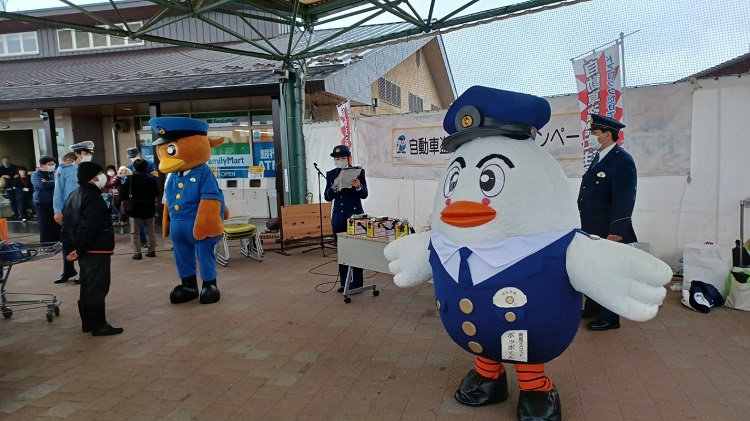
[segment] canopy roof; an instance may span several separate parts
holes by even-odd
[[[476,5],[480,0],[451,1],[451,11],[438,16],[435,7],[438,0],[425,0],[420,10],[407,0],[128,0],[78,6],[67,0],[59,0],[68,7],[18,13],[0,12],[0,18],[22,23],[57,28],[65,28],[155,42],[224,52],[284,62],[289,65],[296,61],[422,35],[516,16],[520,14],[533,13],[591,0],[531,0],[462,15],[469,8]],[[250,48],[239,48],[191,42],[185,39],[156,36],[150,33],[156,29],[187,18],[198,19],[248,44]],[[254,31],[259,37],[253,39],[224,26],[207,16],[210,12],[234,15],[253,29],[254,22],[271,22],[290,28],[286,45],[280,48],[261,35],[261,31]],[[374,31],[366,37],[353,39],[345,34],[387,13],[405,24],[399,29],[387,32]],[[153,6],[154,11],[138,30],[127,27],[126,10]],[[359,19],[354,23],[343,27],[322,39],[311,40],[310,34],[320,25],[338,22],[344,20]],[[86,16],[97,23],[93,25],[76,22],[73,14]],[[441,7],[449,2],[442,0]]]

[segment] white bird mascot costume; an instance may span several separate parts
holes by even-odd
[[[555,160],[532,140],[550,118],[550,106],[545,99],[525,94],[474,86],[456,100],[445,116],[444,127],[449,134],[442,146],[454,154],[436,194],[432,231],[400,238],[386,247],[385,253],[397,287],[410,287],[434,278],[435,304],[446,331],[459,346],[476,355],[475,366],[462,381],[454,397],[461,403],[475,406],[502,402],[508,399],[507,376],[502,362],[515,364],[520,390],[517,412],[519,420],[561,420],[561,406],[557,390],[544,371],[544,365],[564,352],[574,338],[580,323],[583,293],[614,312],[634,321],[645,321],[654,317],[666,293],[664,286],[672,277],[671,269],[663,262],[635,248],[589,235],[581,231],[577,207],[565,175]]]

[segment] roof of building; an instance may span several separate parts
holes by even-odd
[[[704,70],[682,79],[681,81],[686,81],[692,79],[696,79],[716,77],[741,74],[750,73],[750,53],[747,53],[712,67]]]
[[[182,47],[165,47],[115,52],[84,54],[60,57],[16,60],[0,62],[0,73],[4,75],[0,83],[0,109],[18,109],[109,104],[142,100],[158,95],[163,101],[184,99],[186,94],[193,99],[221,96],[248,96],[278,93],[278,77],[272,69],[281,67],[281,63],[254,57],[207,50]],[[422,37],[391,45],[374,46],[359,52],[341,53],[315,59],[307,64],[307,82],[320,82],[310,86],[364,103],[370,103],[369,85],[419,49],[425,46],[425,59],[434,61],[443,72],[438,74],[449,88],[443,88],[440,94],[445,103],[450,103],[455,96],[455,88],[440,37]],[[330,44],[345,44],[364,36],[398,30],[404,23],[359,26],[326,42]],[[316,43],[334,35],[339,29],[315,31],[309,41],[302,40],[295,48],[303,48],[305,42]],[[287,48],[288,37],[284,35],[270,40],[277,48]],[[242,42],[224,44],[238,50],[251,51],[254,47]],[[358,78],[339,77],[341,72],[357,69]],[[366,92],[361,92],[360,98],[350,93],[362,91],[366,85]]]

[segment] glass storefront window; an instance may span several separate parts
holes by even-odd
[[[39,152],[40,156],[52,156],[52,152],[47,150],[45,139],[45,129],[41,128],[37,129],[37,133]],[[64,130],[60,128],[56,128],[57,153],[60,158],[68,151],[65,146],[65,141]]]

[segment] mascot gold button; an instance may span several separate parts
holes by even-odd
[[[482,352],[483,350],[482,346],[476,342],[472,341],[468,343],[468,345],[472,352],[477,353],[477,354]]]
[[[510,322],[514,322],[516,320],[517,316],[512,312],[507,312],[505,315],[505,317],[506,321]]]
[[[184,184],[182,183],[178,183],[178,187],[181,188],[185,187],[184,186]]]
[[[459,304],[460,310],[466,314],[470,314],[473,310],[473,303],[468,299],[465,298],[460,300]]]
[[[476,327],[470,322],[463,322],[462,327],[462,329],[466,335],[470,336],[474,336],[476,333]]]
[[[180,209],[179,205],[175,205],[174,208],[176,211],[179,211]],[[506,317],[507,319],[507,314]]]
[[[176,199],[180,199],[181,198],[181,194],[177,194],[176,197]]]
[[[435,304],[437,309],[439,310],[441,308],[441,304],[439,300],[436,300]]]

